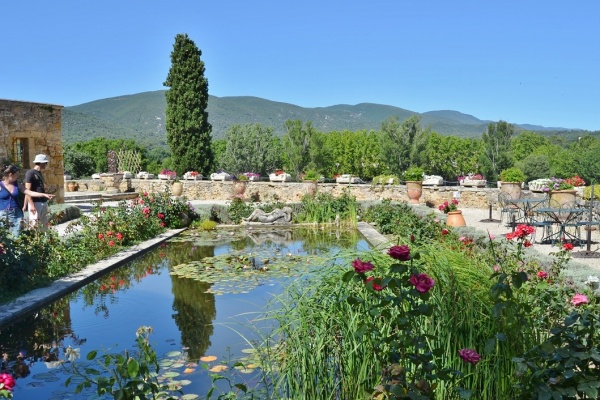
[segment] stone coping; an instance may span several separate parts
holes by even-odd
[[[82,270],[71,275],[58,279],[48,286],[36,289],[19,297],[11,302],[0,305],[0,328],[15,322],[29,313],[36,309],[44,306],[59,298],[76,290],[106,273],[121,266],[142,254],[156,247],[170,238],[176,236],[187,228],[170,230],[154,238],[133,246],[97,263],[89,265]]]

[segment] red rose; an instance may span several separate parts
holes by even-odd
[[[434,285],[434,280],[426,274],[422,273],[416,275],[412,275],[409,280],[410,283],[415,286],[416,290],[422,293],[427,293]]]
[[[374,268],[373,264],[370,262],[365,262],[358,258],[352,262],[352,265],[355,270],[356,273],[364,273],[368,271],[373,270]]]
[[[406,261],[410,260],[410,250],[409,246],[405,245],[400,245],[402,246],[393,246],[388,250],[387,254],[391,257],[398,260],[402,261]]]
[[[373,290],[377,291],[381,291],[386,287],[379,284],[380,282],[381,284],[381,279],[379,278],[370,277],[366,279],[365,284],[374,280],[375,279],[377,279],[373,282],[372,286]]]

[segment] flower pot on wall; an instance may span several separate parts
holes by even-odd
[[[406,181],[407,194],[409,199],[409,202],[413,204],[419,204],[419,200],[422,194],[422,181]]]
[[[565,203],[576,203],[576,192],[573,188],[573,190],[564,190],[550,191],[550,196],[549,203],[550,207],[554,208],[558,208],[562,207]]]
[[[451,211],[447,213],[447,216],[446,225],[454,227],[465,226],[466,226],[466,222],[463,215],[461,210],[456,210],[458,211]]]
[[[501,182],[500,191],[506,194],[512,199],[519,199],[521,196],[522,190],[522,186],[521,182],[503,182],[505,181]]]
[[[78,186],[77,183],[73,182],[69,182],[67,186],[69,192],[77,191],[78,190]]]
[[[172,186],[172,195],[178,197],[182,195],[183,191],[183,183],[181,182],[174,182]]]

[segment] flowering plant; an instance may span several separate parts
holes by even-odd
[[[189,171],[188,174],[193,177],[195,177],[199,175],[199,172],[195,171]]]
[[[450,202],[446,201],[438,206],[439,210],[446,214],[453,211],[457,211],[457,207],[459,203],[460,202],[456,199],[452,199],[452,201]]]
[[[469,174],[466,176],[459,176],[458,179],[459,181],[470,180],[485,180],[485,178],[482,174],[478,173],[474,174]]]
[[[553,177],[554,178],[551,178],[550,182],[545,185],[542,187],[542,191],[546,192],[550,191],[563,190],[569,190],[574,188],[574,185],[568,182],[567,180]]]
[[[577,175],[573,176],[573,177],[565,179],[565,182],[575,187],[585,186],[586,184],[585,180],[582,179],[582,178]]]
[[[176,172],[169,169],[164,169],[159,173],[162,175],[166,175],[172,178],[174,178],[178,175],[177,174]]]
[[[260,174],[252,172],[247,172],[243,174],[249,178],[254,178],[256,179],[260,177]]]
[[[282,169],[278,169],[275,171],[275,175],[277,176],[281,175],[285,173]]]

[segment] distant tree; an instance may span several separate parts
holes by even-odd
[[[287,120],[284,125],[286,133],[282,138],[282,146],[283,158],[286,165],[287,169],[297,176],[306,168],[310,161],[310,148],[312,136],[317,132],[312,126],[312,122],[308,121],[304,124],[299,120]]]
[[[214,159],[213,163],[215,168],[223,169],[222,161],[226,150],[227,142],[225,139],[213,139],[211,144],[213,151]]]
[[[353,174],[367,179],[383,173],[386,169],[380,157],[380,136],[379,132],[371,131],[345,131],[334,131],[322,135],[324,139],[321,145],[323,150],[327,157],[323,157],[323,167],[319,170],[330,177],[336,174]]]
[[[76,150],[71,146],[65,144],[63,151],[64,170],[74,178],[89,177],[96,172],[94,159],[89,154]]]
[[[479,162],[480,155],[482,154],[482,144],[480,140],[468,138],[461,138],[454,136],[445,136],[441,135],[436,132],[429,132],[426,138],[424,148],[419,154],[419,164],[425,166],[427,173],[431,174],[440,175],[450,181],[456,181],[458,176],[465,175],[469,173],[481,173],[482,171]]]
[[[208,92],[208,82],[204,75],[205,71],[204,63],[200,58],[202,53],[191,39],[185,34],[178,34],[175,38],[174,50],[171,54],[171,67],[163,86],[170,87],[166,92],[166,120],[167,140],[173,155],[173,168],[180,174],[192,170],[201,172],[205,176],[209,174],[213,165],[214,157],[211,141],[211,133],[212,127],[208,120],[207,106],[209,97]]]
[[[533,154],[538,152],[542,148],[550,145],[550,140],[536,132],[526,131],[522,131],[516,136],[512,138],[511,148],[514,160],[518,162]]]
[[[512,166],[513,162],[511,152],[511,139],[514,133],[514,126],[504,121],[500,121],[496,123],[490,123],[487,127],[486,132],[483,133],[482,138],[484,146],[484,153],[489,162],[490,169],[487,173],[488,180],[497,180],[499,174],[502,170]]]
[[[383,121],[381,128],[382,133],[381,137],[381,141],[382,158],[392,173],[400,175],[416,160],[415,143],[423,132],[420,126],[420,117],[416,116],[409,117],[400,124],[398,116],[392,116]]]
[[[280,162],[280,158],[278,152],[279,149],[275,146],[273,131],[273,127],[266,127],[259,124],[248,124],[244,125],[235,125],[229,128],[225,137],[226,147],[221,160],[221,166],[229,172],[237,173],[250,172],[255,172],[264,176],[277,167]]]
[[[520,161],[517,161],[514,165],[518,167],[525,173],[527,181],[543,178],[547,178],[551,177],[550,158],[545,154],[532,153],[527,156]]]
[[[81,153],[76,157],[80,158],[84,154],[92,159],[94,172],[108,172],[108,152],[112,150],[116,152],[120,150],[131,150],[140,153],[142,161],[142,166],[145,166],[147,161],[147,152],[145,148],[141,147],[132,139],[115,139],[95,138],[86,142],[76,142],[69,146],[69,151],[76,153]],[[77,173],[73,171],[68,171],[70,172]]]

